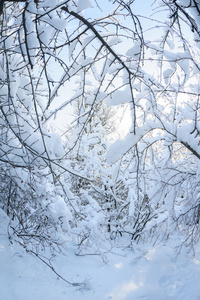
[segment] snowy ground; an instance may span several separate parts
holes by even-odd
[[[135,250],[127,250],[114,249],[102,258],[99,256],[86,256],[78,257],[71,251],[68,252],[67,256],[59,255],[53,263],[55,270],[68,280],[72,282],[85,282],[84,286],[71,286],[56,276],[46,265],[42,263],[35,257],[27,253],[18,245],[10,245],[5,234],[5,215],[0,214],[0,300],[71,300],[101,300],[105,299],[110,300],[119,300],[123,299],[130,300],[136,299],[163,300],[173,299],[178,300],[195,300],[200,299],[200,249],[197,251],[195,259],[189,259],[188,255],[183,253],[177,257],[172,249],[174,247],[167,246],[152,248],[147,253],[137,246]]]

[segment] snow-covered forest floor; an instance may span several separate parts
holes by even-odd
[[[164,246],[159,245],[154,247],[136,245],[131,249],[123,249],[122,245],[116,246],[109,250],[110,244],[105,245],[105,253],[101,255],[76,256],[74,252],[73,245],[69,243],[69,248],[66,255],[58,255],[51,262],[56,272],[57,272],[67,280],[76,283],[83,283],[83,285],[73,286],[68,284],[57,276],[48,266],[43,263],[36,257],[27,253],[22,247],[15,243],[11,245],[6,235],[7,225],[7,219],[4,213],[1,211],[0,229],[0,300],[43,300],[73,300],[77,299],[94,300],[112,299],[119,300],[124,299],[129,300],[138,299],[161,300],[175,299],[178,300],[195,300],[200,299],[200,244],[196,249],[195,258],[188,255],[186,250],[182,249],[182,252],[177,256],[174,250],[175,241],[177,245],[177,237],[170,241]],[[48,256],[47,252],[44,256]]]

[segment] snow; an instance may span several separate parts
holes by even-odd
[[[128,56],[132,57],[136,59],[139,57],[141,49],[141,45],[140,41],[135,41],[134,44],[134,46],[127,51],[126,54]]]
[[[163,73],[163,74],[165,82],[165,84],[168,84],[170,79],[170,78],[174,72],[174,70],[170,68],[166,69]]]
[[[91,8],[93,6],[91,1],[89,0],[79,0],[78,3],[77,13],[78,12],[80,12],[88,8]]]
[[[111,164],[115,162],[121,158],[124,155],[135,145],[145,136],[145,134],[153,130],[154,129],[163,128],[161,127],[159,122],[152,122],[152,120],[149,120],[148,123],[144,124],[144,125],[137,128],[136,134],[132,133],[134,132],[129,132],[124,139],[117,139],[114,143],[110,145],[107,151],[107,164]],[[165,126],[165,128],[169,128],[169,124],[167,122],[163,123]],[[153,141],[152,142],[157,140],[157,137],[150,139]],[[169,130],[170,133],[171,128],[171,126]]]
[[[51,28],[52,26],[51,31],[53,27],[54,28],[61,31],[65,28],[66,28],[67,24],[67,22],[65,20],[59,19],[54,18],[53,20],[48,17],[44,16],[43,18],[42,16],[42,21],[50,25]],[[46,30],[45,31],[46,33]]]
[[[100,255],[93,255],[77,256],[75,253],[75,247],[73,243],[69,243],[67,255],[58,254],[56,258],[51,261],[55,271],[67,280],[74,283],[80,283],[80,285],[71,285],[59,278],[47,265],[43,263],[36,257],[25,252],[24,248],[16,243],[10,244],[7,235],[7,229],[8,221],[6,215],[0,210],[0,291],[0,300],[27,300],[27,295],[29,300],[53,300],[57,299],[62,300],[70,299],[77,300],[104,300],[134,300],[140,299],[157,300],[167,300],[171,299],[182,300],[200,299],[200,293],[199,277],[200,267],[200,244],[196,249],[196,256],[193,258],[189,257],[185,250],[178,255],[173,250],[176,238],[164,246],[156,246],[152,247],[133,245],[132,249],[124,249],[123,245],[116,246],[105,251]],[[41,257],[45,258],[47,252]],[[109,248],[109,241],[107,245]]]
[[[106,42],[111,46],[117,45],[117,44],[122,42],[122,40],[118,37],[116,36],[111,38]]]
[[[8,17],[8,29],[2,25],[5,50],[0,69],[2,82],[2,117],[0,122],[2,131],[1,160],[2,200],[0,204],[11,215],[11,209],[16,217],[12,228],[5,214],[0,208],[0,300],[107,299],[126,299],[179,300],[200,299],[199,273],[200,269],[200,242],[196,244],[194,257],[183,247],[178,256],[174,249],[183,242],[177,232],[179,228],[187,232],[187,222],[193,218],[196,237],[198,218],[193,214],[194,206],[198,205],[199,197],[198,179],[196,175],[195,156],[200,156],[198,131],[199,87],[198,79],[191,77],[191,70],[198,75],[198,46],[189,46],[190,38],[185,33],[185,47],[178,41],[182,34],[177,26],[169,28],[167,19],[159,20],[158,26],[170,32],[151,43],[146,42],[146,34],[151,40],[156,28],[151,29],[151,17],[146,19],[150,24],[148,30],[141,30],[135,14],[133,23],[128,24],[131,19],[118,8],[113,8],[116,14],[98,17],[95,7],[102,1],[83,0],[65,1],[45,0],[35,5],[34,1],[28,0],[29,7],[23,13],[17,10],[15,16]],[[98,115],[99,104],[104,101],[110,106],[131,107],[134,124],[123,140],[118,139],[109,148],[106,156],[107,143],[102,142],[104,134],[101,128],[101,119]],[[72,128],[65,128],[67,147],[62,146],[63,139],[54,133],[53,123],[50,132],[43,124],[43,111],[49,118],[71,102],[78,111],[73,118],[74,131],[71,139]],[[133,229],[134,215],[138,216],[136,225],[143,225],[146,236],[156,227],[158,236],[170,236],[169,240],[154,244],[145,237],[146,243],[135,244],[130,231],[129,237],[124,236],[115,238],[111,231],[109,239],[105,228],[112,222],[111,228]],[[38,247],[28,243],[29,238],[42,237],[41,232],[50,240],[63,242],[65,255],[59,251],[54,258],[50,249],[40,250],[38,257],[31,252],[31,247]],[[148,223],[139,215],[144,211],[136,202],[141,187],[141,197],[146,190],[149,201],[143,200],[146,211],[152,207],[153,212]],[[67,79],[62,105],[54,107],[53,112],[46,110]],[[120,59],[116,58],[110,50],[83,20],[81,15],[90,22]],[[183,223],[178,223],[174,233],[175,223],[171,216],[180,217],[188,212],[185,229]],[[65,3],[71,11],[79,13],[79,22],[73,18],[77,14],[60,12]],[[24,229],[24,244],[19,245],[19,227]],[[85,10],[93,6],[94,10],[93,22]],[[184,154],[183,146],[178,154],[178,144],[184,144],[189,153]],[[163,75],[163,81],[170,86],[165,89],[160,81],[160,70]],[[30,208],[30,218],[26,220],[27,211],[31,199],[34,203]],[[31,72],[26,64],[36,65]],[[137,144],[137,152],[128,153]],[[72,182],[78,174],[81,181]],[[198,14],[194,12],[194,19],[198,22]],[[12,167],[12,163],[26,168]],[[25,224],[20,215],[24,211]],[[49,179],[53,168],[54,178]],[[49,223],[56,231],[51,232],[52,227],[48,228]],[[91,190],[87,179],[91,179]],[[98,127],[93,119],[97,117]],[[183,105],[188,99],[188,107]],[[30,233],[25,229],[30,225]],[[44,228],[40,229],[44,219]],[[163,143],[155,143],[164,139]],[[90,30],[84,31],[85,26]]]
[[[121,91],[119,90],[115,91],[112,95],[109,96],[111,97],[107,97],[106,102],[107,105],[110,106],[116,106],[121,105],[132,101],[131,96],[130,91],[127,90],[129,89]]]

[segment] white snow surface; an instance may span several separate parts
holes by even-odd
[[[68,249],[67,255],[58,255],[52,262],[54,269],[61,275],[71,282],[75,282],[84,283],[84,286],[72,286],[60,279],[44,264],[35,257],[25,252],[24,248],[16,244],[10,244],[6,235],[7,231],[7,222],[5,214],[0,210],[0,300],[72,300],[123,300],[121,299],[132,300],[142,299],[149,300],[167,300],[171,299],[180,300],[191,300],[200,299],[200,244],[197,250],[195,258],[189,258],[188,254],[184,251],[178,256],[173,251],[173,241],[167,245],[147,248],[143,246],[136,245],[131,249],[122,250],[122,247],[116,247],[101,256],[97,255],[76,256],[72,247]]]

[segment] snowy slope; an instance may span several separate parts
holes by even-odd
[[[6,236],[7,225],[5,215],[1,212],[0,219],[0,300],[71,300],[100,300],[107,299],[119,300],[124,299],[129,300],[138,299],[161,300],[175,299],[178,300],[193,300],[200,299],[200,254],[197,250],[195,259],[189,259],[188,255],[183,253],[177,257],[172,249],[173,244],[167,246],[151,248],[147,253],[144,248],[136,246],[134,250],[123,250],[119,248],[111,249],[113,250],[101,257],[92,255],[84,256],[76,256],[72,250],[65,256],[59,255],[52,263],[57,272],[69,281],[73,282],[86,283],[82,286],[72,286],[57,277],[48,267],[35,257],[26,253],[24,249],[16,244],[11,245]]]

